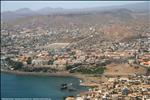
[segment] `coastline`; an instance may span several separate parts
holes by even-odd
[[[65,76],[63,77],[68,76],[72,76],[68,73],[66,73],[60,72],[62,73],[58,72],[60,73],[51,73],[37,72],[31,72],[17,71],[5,70],[1,70],[2,73],[9,73],[19,75],[30,75],[43,76],[63,76],[61,77]]]
[[[19,75],[29,75],[42,76],[54,76],[67,77],[73,77],[77,78],[81,81],[84,82],[85,80],[86,79],[83,79],[87,76],[80,74],[75,74],[64,72],[51,73],[43,72],[31,72],[17,71],[5,70],[1,70],[1,73],[7,73]],[[83,78],[83,77],[84,77],[84,78]]]
[[[97,86],[98,84],[96,83],[100,81],[99,78],[86,74],[74,73],[62,72],[52,73],[38,72],[29,72],[17,71],[5,70],[1,70],[1,73],[7,73],[19,75],[28,75],[43,76],[51,76],[66,77],[73,77],[78,79],[80,83],[79,85],[89,87],[93,86]]]
[[[51,79],[53,80],[51,81],[46,81],[46,83],[44,83],[47,87],[47,84],[51,84],[51,82],[53,87],[53,84],[56,84],[54,83],[52,81],[57,82],[56,83],[57,88],[49,88],[51,89],[49,90],[54,89],[54,91],[59,91],[58,94],[59,92],[62,96],[62,94],[64,95],[62,92],[61,94],[59,88],[60,84],[65,83],[67,83],[69,86],[70,82],[74,84],[73,85],[75,84],[76,87],[78,84],[77,90],[78,91],[73,94],[72,93],[70,94],[67,92],[65,92],[66,97],[69,96],[74,95],[75,97],[78,93],[79,94],[83,92],[84,89],[84,91],[88,91],[88,87],[86,88],[82,88],[84,87],[80,85],[80,83],[79,78],[75,77],[72,75],[70,75],[66,73],[46,73],[30,72],[15,71],[7,70],[1,70],[1,73],[3,74],[1,74],[4,80],[3,82],[7,82],[5,80],[6,77],[8,72],[8,77],[17,77],[18,79],[18,76],[22,76],[20,77],[21,79],[23,75],[23,83],[25,82],[24,79],[27,80],[28,80],[27,78],[29,78],[29,81],[32,80],[33,82],[35,81],[31,79],[30,78],[30,77],[32,78],[33,75],[36,83],[38,79],[38,82],[40,78],[40,81],[42,78],[42,81],[46,79],[51,80]],[[58,80],[56,77],[54,77],[54,79],[52,79],[53,77],[48,77],[46,76],[58,76]],[[42,83],[44,82],[39,82],[38,87],[41,83]],[[43,77],[38,77],[38,76],[42,76]],[[42,88],[37,88],[40,89],[44,89]],[[12,83],[10,82],[9,82],[10,84],[9,85]],[[37,86],[33,87],[36,88],[36,87]],[[8,80],[11,81],[13,80]],[[4,78],[3,76],[4,74]],[[30,82],[28,83],[30,84]],[[49,87],[51,87],[50,85]],[[6,73],[6,76],[5,75]],[[22,79],[21,80],[22,82]],[[55,80],[56,78],[56,81]],[[62,81],[59,81],[60,80]],[[80,91],[81,90],[83,91]],[[46,94],[47,96],[47,93]],[[53,99],[53,96],[52,97]]]

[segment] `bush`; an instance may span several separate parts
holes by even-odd
[[[22,62],[14,61],[9,58],[4,59],[7,61],[8,65],[15,69],[19,69],[22,68],[23,64]]]
[[[71,69],[75,67],[72,65],[67,65],[66,68],[66,70],[70,70]]]
[[[54,61],[53,59],[52,59],[48,61],[48,65],[53,65]]]
[[[150,75],[150,68],[147,68],[147,74]]]
[[[103,74],[103,73],[105,69],[104,67],[95,67],[93,68],[82,68],[78,70],[77,71],[77,72],[81,72],[83,74]]]
[[[27,64],[31,64],[32,62],[32,60],[30,56],[27,61]]]
[[[18,69],[22,68],[23,64],[24,63],[20,62],[14,61],[12,66],[14,69]]]

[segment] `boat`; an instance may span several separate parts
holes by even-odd
[[[80,83],[82,83],[82,80],[80,80]]]
[[[60,90],[61,89],[62,90],[74,91],[77,91],[77,89],[75,89],[72,85],[74,84],[70,83],[68,84],[67,83],[61,84]]]
[[[62,90],[66,90],[68,87],[66,83],[63,84],[62,83],[60,89]]]

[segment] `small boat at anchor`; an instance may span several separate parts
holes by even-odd
[[[62,90],[66,90],[68,87],[66,83],[63,84],[62,83],[60,89]]]
[[[68,84],[66,83],[63,84],[62,83],[60,89],[63,90],[67,90],[71,92],[72,91],[77,91],[77,89],[72,86],[74,84],[70,83]]]

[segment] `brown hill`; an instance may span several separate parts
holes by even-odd
[[[142,67],[139,67],[131,66],[128,64],[111,64],[107,66],[105,71],[104,74],[104,75],[113,76],[126,76],[136,74],[145,74],[146,73],[146,69]]]
[[[41,32],[40,34],[44,34],[44,31],[47,32],[52,32],[52,36],[51,34],[48,39],[52,42],[72,42],[72,46],[75,46],[79,48],[84,48],[83,45],[86,48],[92,46],[90,45],[94,45],[98,46],[101,42],[102,41],[117,41],[132,39],[133,37],[137,37],[140,35],[146,35],[150,30],[149,25],[149,21],[150,17],[148,12],[136,12],[126,9],[120,8],[122,9],[115,9],[107,11],[96,12],[86,13],[63,14],[43,15],[39,15],[29,16],[24,18],[20,18],[9,22],[5,22],[1,24],[3,29],[11,30],[11,32],[15,31],[14,32],[15,35],[16,31],[21,30],[24,28],[35,30],[40,27],[40,28],[44,30],[43,33]],[[21,35],[25,35],[27,33],[25,33]]]

